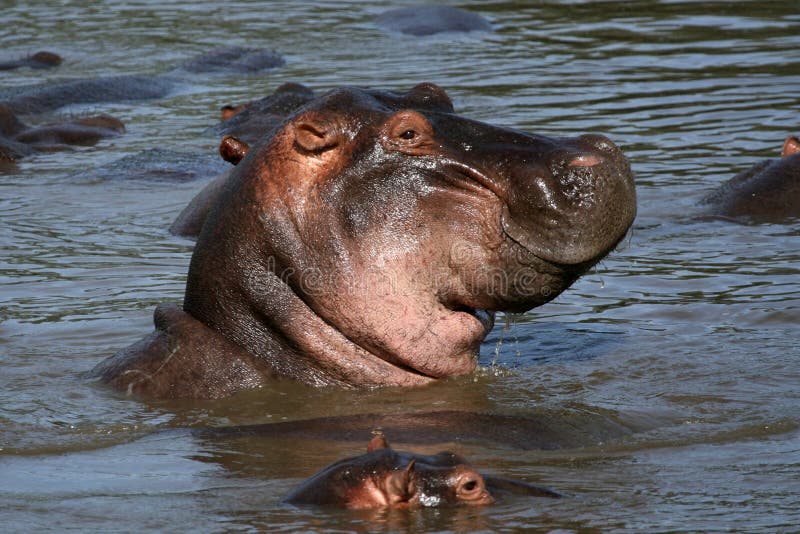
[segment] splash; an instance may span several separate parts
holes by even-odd
[[[495,369],[498,365],[499,357],[501,353],[503,345],[506,343],[506,337],[514,326],[524,314],[520,314],[507,312],[504,315],[505,323],[500,333],[500,335],[496,343],[490,368]],[[517,336],[513,334],[512,339],[515,357],[517,358],[521,357],[521,353]]]

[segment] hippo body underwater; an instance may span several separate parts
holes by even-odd
[[[28,114],[52,111],[69,105],[113,102],[161,98],[174,91],[178,85],[196,75],[248,74],[274,68],[284,64],[283,58],[274,51],[236,47],[222,47],[191,58],[168,73],[153,76],[125,75],[70,80],[60,82],[19,87],[0,90],[0,104],[4,104],[16,114]]]
[[[334,462],[301,484],[286,497],[285,502],[300,505],[324,505],[355,509],[431,507],[470,505],[487,505],[496,501],[493,493],[504,492],[542,497],[557,498],[562,496],[551,490],[523,482],[496,477],[484,477],[457,454],[443,452],[430,456],[392,450],[382,434],[377,434],[369,443],[366,454]]]
[[[800,138],[791,135],[784,142],[780,159],[763,160],[730,180],[704,199],[703,203],[709,205],[708,212],[713,216],[744,222],[783,222],[787,220],[800,218]]]
[[[56,67],[62,63],[62,58],[58,55],[54,53],[46,51],[40,51],[25,57],[17,59],[0,61],[0,71],[12,70],[25,67],[35,69],[43,69]]]
[[[92,146],[102,138],[117,136],[124,132],[125,128],[122,122],[115,118],[107,115],[90,116],[35,126],[29,126],[23,123],[7,106],[0,104],[0,161],[15,161],[36,152],[58,150],[73,145]]]
[[[619,148],[599,134],[557,139],[489,125],[456,115],[446,92],[432,84],[421,84],[405,93],[343,87],[312,100],[244,155],[225,184],[199,236],[190,265],[183,306],[164,304],[155,309],[155,332],[103,362],[89,373],[126,392],[162,397],[224,397],[242,389],[260,386],[276,376],[311,384],[357,387],[426,385],[445,377],[473,371],[480,344],[493,326],[494,310],[521,312],[551,300],[615,247],[627,232],[635,216],[635,192],[629,165]]]
[[[492,30],[491,24],[480,15],[462,9],[449,6],[433,6],[418,5],[391,9],[376,17],[375,21],[378,26],[387,30],[404,34],[418,36],[425,36],[448,32],[465,32],[482,31],[487,32]]]

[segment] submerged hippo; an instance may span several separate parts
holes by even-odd
[[[62,64],[62,58],[58,55],[54,53],[46,51],[40,51],[31,55],[17,59],[4,61],[0,61],[0,71],[11,70],[24,67],[37,69],[51,68]]]
[[[214,133],[218,135],[224,134],[233,135],[247,143],[255,143],[262,137],[269,134],[289,116],[315,97],[313,90],[304,85],[290,82],[281,85],[269,96],[243,104],[224,106],[221,111],[222,122],[213,128]]]
[[[417,36],[423,36],[446,32],[492,31],[491,25],[486,19],[479,15],[462,9],[448,6],[432,6],[418,5],[388,10],[377,17],[375,21],[377,25],[387,30]]]
[[[0,91],[0,103],[5,104],[17,114],[38,113],[55,110],[68,105],[113,102],[129,100],[140,100],[164,97],[193,74],[246,74],[274,68],[284,64],[283,58],[274,51],[236,47],[225,47],[201,54],[185,62],[169,73],[153,76],[143,76],[127,75],[74,80],[55,83],[12,88]]]
[[[791,135],[785,140],[780,159],[770,159],[762,161],[728,181],[702,201],[710,206],[709,212],[715,216],[747,222],[780,222],[787,219],[800,218],[800,138]]]
[[[392,450],[383,434],[377,434],[369,443],[366,454],[338,461],[328,466],[307,480],[287,496],[286,501],[293,504],[327,505],[355,509],[426,507],[492,504],[496,500],[489,490],[496,490],[541,497],[560,498],[560,494],[531,484],[494,477],[484,477],[458,455],[448,452],[443,452],[429,456]]]
[[[342,87],[313,100],[248,151],[246,143],[237,144],[243,157],[226,183],[199,236],[190,265],[183,305],[165,304],[155,308],[155,332],[98,365],[91,374],[126,392],[165,397],[222,397],[281,376],[314,385],[337,385],[347,387],[418,386],[474,370],[481,342],[492,328],[495,310],[521,312],[550,301],[616,246],[626,233],[635,216],[635,192],[629,165],[619,148],[606,137],[551,138],[487,124],[455,115],[449,96],[439,87],[425,82],[405,93]]]
[[[84,169],[67,177],[72,181],[81,182],[99,182],[109,180],[130,180],[184,182],[213,177],[226,171],[230,166],[218,157],[210,154],[183,152],[160,148],[153,148],[123,157],[117,160],[89,169]]]
[[[0,104],[0,161],[14,161],[38,151],[50,151],[66,148],[67,145],[79,145],[88,146],[96,144],[100,139],[119,135],[125,131],[123,123],[116,118],[106,115],[101,115],[78,118],[72,120],[40,125],[33,127],[25,125],[18,118],[7,106]]]

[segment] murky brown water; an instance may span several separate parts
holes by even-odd
[[[129,132],[92,148],[37,156],[0,173],[0,527],[4,531],[236,531],[525,531],[797,531],[800,517],[800,225],[747,225],[696,220],[697,202],[707,191],[760,159],[777,156],[783,137],[800,129],[800,6],[795,2],[491,2],[464,3],[492,20],[495,33],[417,38],[382,32],[370,20],[390,4],[262,2],[3,4],[0,14],[0,56],[12,57],[47,48],[67,58],[56,70],[0,73],[0,88],[78,77],[165,72],[189,56],[221,44],[274,48],[286,55],[287,65],[265,75],[192,81],[162,100],[73,107],[59,113],[107,112],[124,120]],[[181,298],[192,243],[167,234],[169,223],[202,184],[82,180],[85,170],[152,147],[213,154],[217,140],[204,131],[216,121],[219,105],[261,96],[285,81],[299,81],[321,90],[344,84],[404,89],[424,80],[445,86],[462,114],[547,135],[603,131],[623,146],[637,175],[640,210],[631,241],[556,301],[523,315],[507,333],[500,322],[482,350],[482,372],[421,390],[354,392],[317,390],[286,384],[217,402],[148,402],[128,398],[81,380],[78,374],[150,330],[153,305]],[[491,443],[445,443],[486,471],[535,481],[573,495],[560,501],[513,500],[482,509],[360,513],[289,507],[279,501],[301,479],[336,458],[362,451],[363,443],[261,436],[204,438],[175,428],[263,423],[331,415],[443,409],[519,414],[549,420],[561,450],[518,450]],[[626,421],[632,432],[598,441],[609,420]]]

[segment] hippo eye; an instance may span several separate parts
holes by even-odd
[[[466,483],[462,488],[468,492],[474,491],[477,487],[477,482],[473,480]]]
[[[403,132],[398,136],[403,139],[408,140],[414,139],[417,135],[416,131],[412,130],[413,129],[408,129]]]

